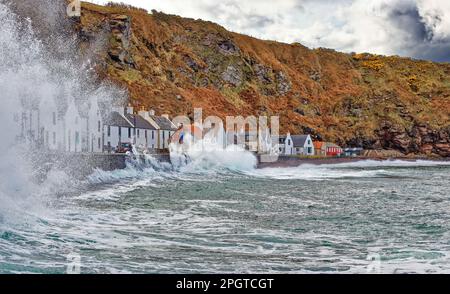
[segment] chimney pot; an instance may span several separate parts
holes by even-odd
[[[149,112],[141,110],[141,111],[138,112],[138,113],[141,117],[148,118],[149,116]]]

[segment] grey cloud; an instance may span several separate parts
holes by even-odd
[[[437,61],[450,61],[450,1],[446,0],[286,0],[248,0],[244,1],[236,0],[154,0],[141,5],[150,10],[155,8],[166,12],[194,18],[200,18],[218,23],[227,29],[265,39],[271,39],[287,43],[298,42],[311,47],[326,47],[347,52],[369,52],[377,54],[393,54]],[[136,5],[141,0],[120,0]]]
[[[420,59],[426,59],[440,62],[445,61],[450,61],[450,35],[438,41],[435,41],[435,34],[434,27],[427,24],[421,14],[420,6],[418,7],[417,3],[410,3],[410,5],[401,5],[396,7],[392,7],[389,14],[390,24],[400,29],[403,33],[402,37],[407,36],[407,42],[398,44],[402,54]],[[430,16],[437,24],[439,21],[439,15]]]

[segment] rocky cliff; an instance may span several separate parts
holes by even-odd
[[[84,3],[77,29],[81,40],[85,45],[104,40],[97,53],[99,74],[129,89],[131,101],[136,107],[152,107],[160,113],[192,115],[193,107],[202,107],[205,115],[280,115],[282,131],[296,133],[310,132],[318,138],[337,142],[344,145],[365,147],[371,149],[387,149],[398,150],[405,154],[433,154],[450,157],[450,64],[442,64],[397,57],[389,57],[366,54],[346,54],[326,49],[311,50],[299,44],[285,44],[272,41],[265,41],[228,31],[214,23],[168,15],[154,11],[150,14],[143,10],[120,6],[104,7]]]

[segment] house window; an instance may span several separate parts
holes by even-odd
[[[98,149],[101,149],[101,140],[102,139],[98,138]]]
[[[291,141],[290,140],[286,141],[288,142],[288,146],[291,146]]]
[[[118,130],[119,138],[121,138],[122,132],[121,127],[118,127]]]
[[[145,139],[149,138],[148,137],[148,134],[146,129],[145,131]]]
[[[152,139],[154,139],[154,135],[155,135],[154,131],[152,131]]]
[[[53,112],[52,115],[53,125],[56,125],[56,112]]]
[[[311,140],[308,140],[308,144],[311,145]]]
[[[128,138],[131,138],[131,128],[128,128]]]
[[[107,136],[110,137],[111,135],[111,126],[107,126]]]
[[[101,121],[98,121],[98,131],[100,134],[101,130]]]
[[[137,133],[137,137],[140,138],[140,130],[138,128]]]

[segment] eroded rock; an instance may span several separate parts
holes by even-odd
[[[114,15],[109,22],[110,32],[111,30],[111,36],[114,40],[114,42],[110,42],[111,44],[108,53],[112,60],[119,62],[123,65],[135,66],[134,60],[130,52],[131,36],[132,35],[131,28],[131,17],[124,15]]]
[[[222,79],[226,82],[236,87],[239,87],[241,84],[242,86],[243,78],[242,73],[239,69],[234,67],[233,65],[229,65],[226,70],[222,73]]]
[[[277,87],[277,91],[280,96],[286,95],[291,89],[291,83],[285,74],[281,71],[280,71],[276,73]]]
[[[220,41],[218,44],[219,50],[222,54],[229,55],[237,55],[239,52],[239,50],[232,40],[223,40],[225,41]]]

